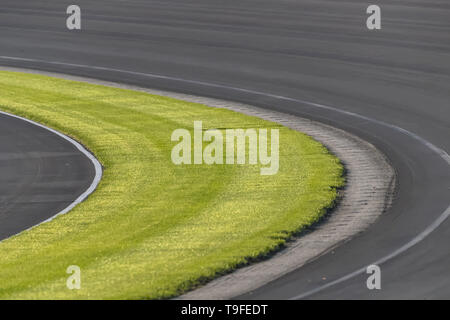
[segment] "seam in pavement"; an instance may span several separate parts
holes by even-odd
[[[2,67],[1,70],[18,71],[42,74],[67,79],[146,92],[202,104],[213,107],[223,108],[275,122],[304,133],[310,136],[324,145],[341,160],[346,170],[346,185],[343,193],[341,193],[338,205],[327,216],[305,233],[289,241],[284,249],[276,253],[269,259],[246,266],[212,281],[205,285],[183,295],[178,299],[228,299],[248,292],[264,285],[300,267],[324,254],[363,231],[379,217],[391,204],[395,186],[395,172],[384,155],[371,144],[345,131],[320,123],[291,115],[247,105],[223,100],[150,89],[81,77],[18,68]]]

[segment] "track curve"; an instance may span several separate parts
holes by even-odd
[[[100,163],[96,166],[92,160],[77,147],[78,144],[63,136],[42,126],[21,118],[0,112],[0,241],[52,218],[56,215],[64,213],[83,200],[94,190],[100,178],[97,173],[101,170]]]
[[[318,290],[350,273],[393,253],[432,226],[449,207],[450,171],[445,158],[422,141],[428,141],[444,153],[450,151],[450,36],[450,5],[443,1],[379,1],[383,14],[383,30],[370,33],[365,26],[365,5],[355,0],[338,3],[334,1],[229,1],[225,3],[206,0],[146,1],[79,1],[84,16],[82,32],[70,32],[65,29],[65,8],[70,4],[55,0],[45,1],[3,0],[0,17],[0,64],[60,72],[238,101],[322,121],[353,133],[372,143],[387,155],[396,171],[399,186],[394,205],[368,230],[344,245],[301,268],[241,298],[450,298],[450,257],[447,244],[450,233],[450,222],[444,219],[426,238],[382,264],[383,289],[375,292],[367,290],[363,273]],[[163,77],[148,77],[149,73]]]

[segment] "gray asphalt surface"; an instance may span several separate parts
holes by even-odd
[[[23,230],[31,227],[47,219],[66,208],[88,188],[92,182],[95,172],[91,161],[66,140],[43,128],[38,127],[25,121],[0,114],[0,241]]]
[[[408,130],[429,141],[446,152],[450,152],[450,2],[443,0],[376,0],[382,9],[382,31],[368,31],[365,25],[367,3],[355,0],[343,1],[229,0],[121,1],[115,0],[77,1],[83,11],[83,30],[70,32],[65,27],[65,9],[72,1],[40,0],[0,0],[0,64],[59,72],[238,101],[321,121],[346,130],[371,142],[387,155],[397,172],[399,185],[393,206],[368,230],[338,248],[303,267],[257,290],[239,298],[262,299],[289,299],[320,287],[388,255],[415,237],[440,217],[450,204],[450,172],[448,163],[419,140],[391,126],[303,103],[308,101],[355,113]],[[323,299],[450,298],[450,221],[447,220],[421,242],[400,255],[382,264],[382,291],[369,291],[366,287],[366,275],[357,276],[307,297]],[[151,76],[147,73],[192,80],[191,82]],[[4,56],[37,60],[12,60]],[[6,144],[11,148],[18,137]]]

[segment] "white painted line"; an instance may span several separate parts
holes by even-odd
[[[57,131],[34,121],[15,115],[6,112],[0,111],[0,115],[1,114],[21,120],[29,123],[44,129],[53,133],[64,139],[73,145],[83,154],[91,161],[94,166],[95,170],[95,176],[89,188],[67,207],[61,211],[49,218],[39,223],[8,238],[1,240],[3,241],[10,238],[14,237],[24,232],[56,218],[57,216],[65,214],[70,211],[76,206],[85,200],[88,196],[94,192],[98,185],[102,177],[102,167],[99,161],[88,151],[79,143],[73,139]]]
[[[42,63],[42,64],[66,66],[94,70],[101,70],[133,75],[156,79],[162,79],[199,85],[208,87],[219,88],[241,92],[282,100],[296,102],[318,108],[332,111],[350,116],[380,125],[394,130],[413,138],[441,157],[450,167],[450,157],[447,153],[430,142],[415,134],[407,130],[397,126],[351,112],[332,107],[303,100],[246,89],[198,81],[166,76],[155,74],[130,71],[112,68],[60,62],[51,62],[43,60],[5,56],[0,56],[0,59],[16,61]],[[422,232],[399,248],[387,256],[383,257],[371,264],[375,264],[380,265],[396,257],[409,249],[424,239],[441,225],[450,215],[450,204],[447,209],[430,225]],[[361,268],[340,278],[305,293],[293,297],[289,300],[296,300],[305,298],[340,283],[355,277],[365,272],[366,266]]]

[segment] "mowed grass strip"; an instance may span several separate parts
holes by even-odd
[[[44,124],[77,139],[89,148],[104,166],[104,177],[95,193],[69,213],[0,243],[0,299],[156,299],[173,297],[205,281],[267,254],[283,245],[290,236],[315,222],[332,206],[337,195],[337,188],[343,185],[343,168],[338,159],[329,153],[322,145],[305,135],[274,123],[230,111],[129,90],[106,87],[36,75],[0,71],[0,109]],[[195,120],[203,121],[203,129],[224,128],[278,128],[280,132],[280,169],[277,175],[261,176],[259,165],[174,165],[171,160],[171,150],[176,143],[170,141],[173,130],[181,128],[192,130]],[[66,267],[77,264],[81,269],[81,290],[69,290],[66,286]]]

